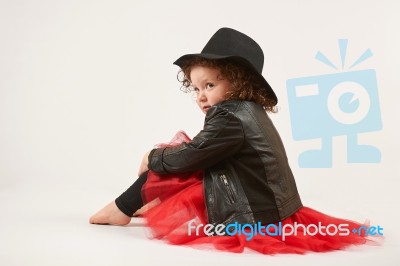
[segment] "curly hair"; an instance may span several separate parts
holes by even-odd
[[[262,105],[265,111],[274,113],[277,112],[276,103],[267,90],[263,89],[263,82],[259,75],[231,59],[208,59],[200,57],[195,57],[185,62],[177,76],[178,81],[182,83],[181,90],[185,92],[191,92],[191,87],[190,72],[194,66],[200,66],[219,69],[222,77],[227,79],[232,84],[232,90],[228,92],[227,100],[239,100],[252,101]]]

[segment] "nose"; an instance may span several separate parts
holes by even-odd
[[[204,90],[200,90],[197,95],[197,100],[198,102],[202,102],[206,101],[207,98],[206,97]]]

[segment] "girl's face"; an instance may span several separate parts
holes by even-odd
[[[220,74],[220,70],[219,69],[200,66],[195,66],[191,68],[190,77],[193,91],[195,92],[197,96],[196,101],[203,113],[207,113],[208,109],[212,106],[221,102],[227,99],[227,92],[231,90],[231,84],[228,80],[223,78]]]

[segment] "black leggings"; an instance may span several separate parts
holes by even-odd
[[[148,172],[145,172],[123,193],[117,198],[116,197],[115,202],[118,208],[126,215],[130,217],[132,217],[135,212],[143,206],[143,203],[141,195],[141,190],[143,185],[146,181]]]

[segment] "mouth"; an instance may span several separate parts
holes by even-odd
[[[211,106],[203,106],[202,108],[203,112],[207,112],[210,107]]]

